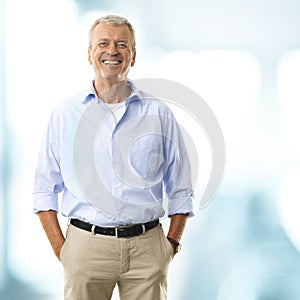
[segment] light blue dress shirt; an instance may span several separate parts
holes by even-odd
[[[37,164],[34,184],[33,199],[33,207],[34,213],[51,210],[60,211],[66,217],[79,219],[99,226],[112,227],[130,224],[142,223],[163,217],[167,211],[168,216],[179,213],[188,213],[193,216],[191,175],[189,159],[179,127],[170,109],[160,100],[137,89],[129,79],[127,83],[132,90],[131,95],[125,100],[124,105],[117,106],[113,109],[105,104],[97,95],[93,86],[59,104],[52,112],[42,143]],[[62,192],[61,199],[57,196]]]

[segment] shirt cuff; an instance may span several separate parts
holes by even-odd
[[[180,197],[178,198],[173,198],[169,199],[168,212],[168,216],[171,216],[177,214],[189,214],[189,217],[193,217],[194,216],[193,207],[192,197],[190,197],[184,198]]]
[[[53,210],[58,211],[58,195],[55,193],[35,192],[32,194],[33,198],[33,213],[37,214],[38,212],[42,211],[46,211]]]

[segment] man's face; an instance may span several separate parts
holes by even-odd
[[[93,29],[92,44],[88,51],[88,61],[93,65],[97,81],[97,79],[103,80],[114,84],[126,80],[130,67],[134,65],[135,55],[136,55],[135,50],[132,50],[132,37],[129,28],[125,25],[114,26],[114,25],[104,23],[100,23]]]

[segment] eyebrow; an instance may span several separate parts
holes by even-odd
[[[108,41],[113,40],[117,42],[127,42],[130,40],[126,39],[115,39],[117,40],[106,38],[99,38],[95,41],[97,42],[102,41]]]

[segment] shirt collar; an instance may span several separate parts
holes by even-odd
[[[89,88],[84,91],[83,94],[83,98],[81,102],[84,104],[86,104],[92,100],[96,98],[97,98],[97,94],[94,88],[94,81],[93,81]]]
[[[135,100],[141,100],[141,94],[132,80],[128,79],[127,80],[127,84],[131,89],[131,93],[129,97],[125,100],[126,104]],[[81,102],[84,104],[86,104],[93,100],[98,98],[96,91],[94,87],[94,81],[93,79],[91,86],[87,89],[84,91],[83,98]]]

